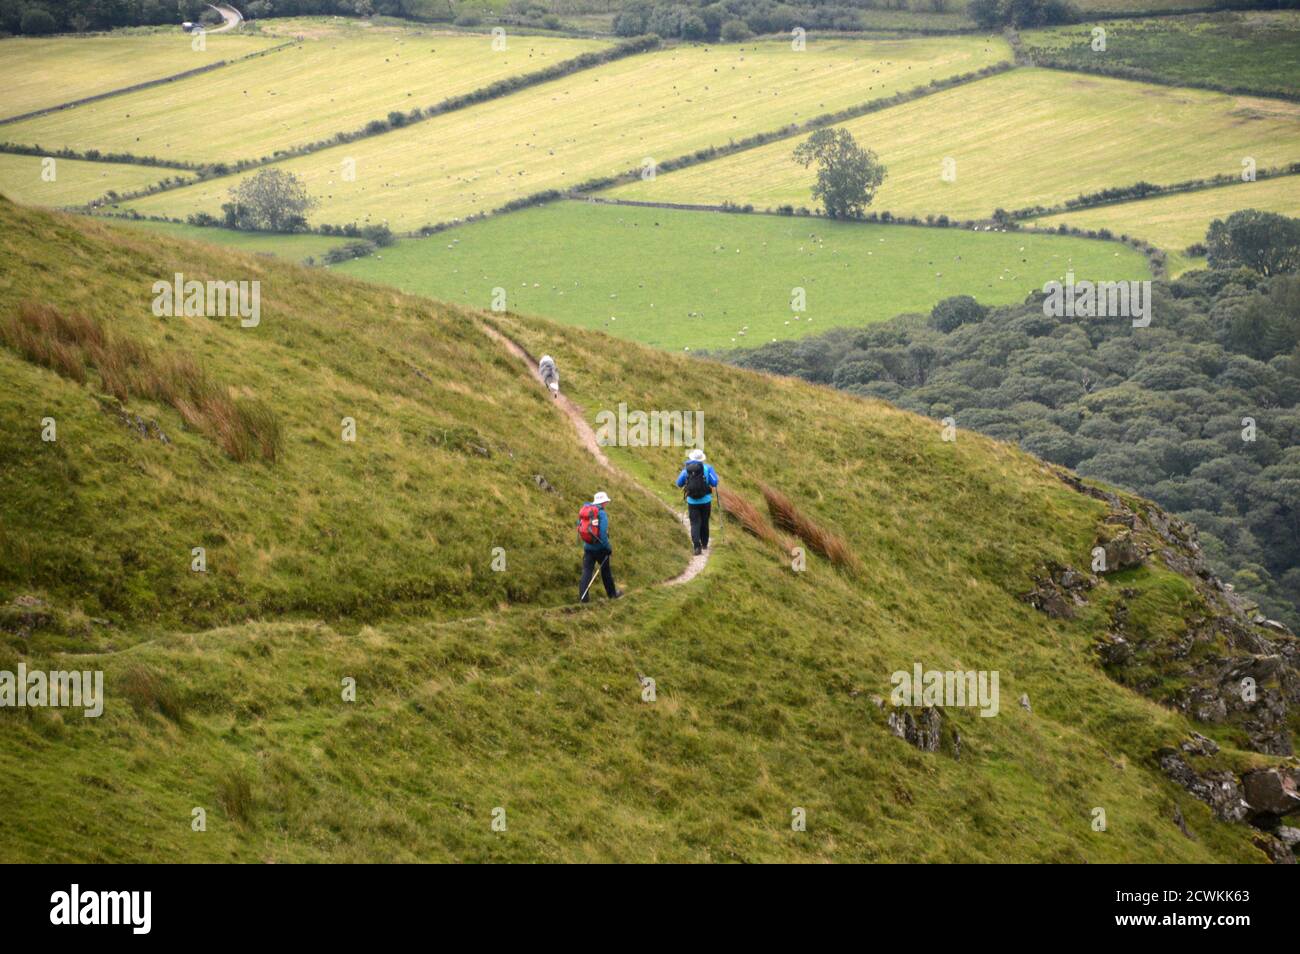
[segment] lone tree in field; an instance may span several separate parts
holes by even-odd
[[[817,180],[812,189],[812,198],[820,200],[827,215],[832,218],[860,218],[886,176],[886,170],[873,151],[860,147],[847,130],[840,128],[818,130],[795,148],[794,160],[806,168],[816,161],[818,167]]]
[[[309,195],[302,180],[292,173],[276,169],[265,169],[241,182],[230,190],[231,201],[222,205],[226,226],[237,229],[282,232],[293,232],[306,230],[306,213],[316,205],[316,200]]]

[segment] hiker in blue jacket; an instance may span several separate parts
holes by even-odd
[[[611,500],[606,493],[602,491],[596,493],[592,501],[581,508],[577,525],[579,537],[584,547],[583,565],[580,586],[580,602],[587,603],[589,590],[598,567],[608,597],[615,600],[623,595],[615,586],[611,563],[612,550],[608,534],[609,519],[604,506]]]
[[[697,448],[690,451],[685,464],[674,485],[683,489],[688,507],[692,542],[695,555],[701,554],[709,545],[709,523],[712,499],[712,489],[718,487],[718,476],[713,467],[707,464],[703,450]]]

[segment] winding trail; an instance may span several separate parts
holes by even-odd
[[[571,422],[583,446],[602,467],[612,473],[619,473],[645,494],[673,515],[685,528],[689,541],[690,527],[688,516],[669,505],[627,473],[619,471],[611,463],[598,441],[594,430],[588,423],[582,409],[571,399],[561,393],[556,395],[554,402]],[[484,320],[479,322],[484,332],[527,366],[529,372],[539,385],[545,387],[539,374],[537,361],[518,343]],[[673,586],[688,583],[706,567],[711,550],[706,549],[702,554],[692,555],[684,572],[658,585]]]
[[[206,4],[223,18],[223,26],[210,30],[204,30],[209,34],[223,33],[236,28],[244,21],[242,14],[235,8],[226,4],[210,4]]]

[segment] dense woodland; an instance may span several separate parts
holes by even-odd
[[[1151,326],[1135,328],[1127,318],[1055,318],[1044,315],[1043,294],[1035,291],[1020,305],[988,309],[966,296],[941,301],[929,315],[905,315],[865,329],[839,330],[719,356],[740,366],[791,375],[873,397],[1001,439],[1082,474],[1144,494],[1195,523],[1215,572],[1258,601],[1264,614],[1300,625],[1300,341],[1300,221],[1239,212],[1210,231],[1210,268],[1154,285]],[[1230,223],[1246,241],[1259,232],[1262,218],[1280,241],[1243,248],[1224,239]]]

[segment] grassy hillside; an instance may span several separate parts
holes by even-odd
[[[1073,269],[1080,274],[1149,277],[1144,256],[1127,246],[1078,238],[840,222],[819,219],[730,214],[561,202],[407,241],[373,256],[337,266],[336,270],[420,294],[482,308],[490,307],[494,287],[505,288],[509,309],[676,350],[725,347],[800,336],[822,328],[863,325],[909,311],[924,311],[946,296],[970,293],[989,303],[1019,302],[1026,292]],[[807,311],[791,311],[792,289],[805,289]]]
[[[663,160],[882,97],[1010,58],[1006,44],[979,36],[904,40],[841,40],[810,43],[805,53],[792,51],[787,41],[764,41],[732,46],[681,46],[630,57],[392,132],[287,161],[278,166],[300,175],[320,204],[310,217],[315,223],[386,222],[399,231],[491,210],[520,197],[638,168],[646,157]],[[181,217],[202,209],[217,215],[237,177],[225,177],[129,203],[141,213]],[[356,181],[341,179],[343,160],[355,159]]]
[[[1295,216],[1300,215],[1300,176],[1283,176],[1220,187],[1068,212],[1032,220],[1038,225],[1053,227],[1063,223],[1085,229],[1107,228],[1116,234],[1126,234],[1142,238],[1159,247],[1177,252],[1194,243],[1203,242],[1210,222],[1217,218],[1223,218],[1240,209],[1253,208]]]
[[[1208,85],[1267,94],[1300,95],[1300,12],[1278,10],[1217,13],[1129,20],[1117,20],[1023,31],[1020,35],[1024,48],[1035,60],[1074,69],[1125,72],[1194,86]],[[1105,29],[1106,50],[1092,50],[1093,31],[1099,25]]]
[[[467,313],[301,268],[0,205],[0,241],[13,268],[0,277],[0,318],[27,299],[100,318],[157,358],[182,348],[238,397],[266,401],[280,422],[284,452],[273,462],[233,462],[169,408],[131,396],[126,411],[158,422],[171,443],[145,437],[97,407],[98,371],[77,382],[0,348],[0,454],[6,474],[0,588],[7,609],[0,665],[103,667],[109,696],[101,719],[46,709],[0,710],[0,855],[5,860],[527,860],[1260,861],[1246,828],[1226,826],[1157,772],[1150,753],[1187,735],[1188,723],[1103,676],[1092,652],[1122,591],[1143,631],[1173,633],[1196,607],[1188,582],[1155,562],[1103,580],[1074,620],[1052,620],[1019,599],[1045,561],[1085,564],[1105,509],[1017,450],[965,432],[946,443],[933,422],[871,402],[532,320],[495,319],[533,352],[553,352],[587,414],[625,400],[633,409],[704,408],[708,453],[730,488],[756,500],[759,481],[780,489],[849,544],[859,569],[837,569],[814,554],[797,574],[785,553],[725,525],[704,575],[683,587],[653,587],[685,562],[681,532],[632,480],[668,501],[681,450],[655,447],[613,451],[622,476],[598,474],[555,407]],[[925,667],[999,670],[1002,708],[994,719],[948,709],[944,731],[961,730],[961,754],[921,752],[890,733],[872,695],[888,696],[891,671]],[[565,606],[576,570],[571,524],[577,500],[596,483],[612,488],[615,550],[628,597],[578,612]],[[261,326],[245,330],[223,319],[156,319],[148,311],[150,281],[179,269],[197,277],[259,278],[265,293]],[[193,540],[209,542],[211,570],[197,583],[186,570]],[[353,446],[337,441],[337,417],[356,408],[361,436]],[[493,579],[487,547],[505,545],[510,569]],[[57,443],[37,438],[43,415],[59,419]],[[657,680],[657,701],[643,703],[639,674]],[[807,832],[791,831],[792,808],[807,809]],[[357,679],[356,702],[339,697],[344,678]],[[207,810],[207,831],[192,831],[193,808]],[[507,831],[491,830],[493,809],[506,809]],[[475,435],[462,443],[434,439],[442,431]],[[1250,758],[1227,746],[1220,758],[1236,765]],[[1106,831],[1092,829],[1096,807],[1106,810]],[[558,494],[532,483],[540,468]]]
[[[1261,169],[1300,159],[1300,105],[1039,69],[1017,69],[842,124],[863,144],[875,150],[889,172],[872,208],[908,215],[933,213],[965,218],[989,216],[998,206],[1010,210],[1041,204],[1052,205],[1079,194],[1139,182],[1168,183],[1239,170],[1242,157],[1253,156]],[[796,164],[790,156],[797,141],[786,140],[612,190],[617,197],[682,203],[731,201],[765,207],[808,204],[815,173]],[[941,179],[945,157],[956,160],[956,181]]]
[[[0,153],[0,193],[20,202],[58,207],[83,205],[112,191],[121,193],[139,190],[174,177],[188,179],[192,175],[184,171],[168,168],[55,158],[53,181],[47,181],[43,174],[45,157]]]
[[[205,36],[205,49],[197,50],[192,47],[192,37],[177,30],[166,33],[120,31],[111,35],[12,38],[0,40],[0,87],[5,91],[0,120],[196,69],[270,48],[283,41],[237,33]],[[12,139],[7,130],[0,128],[0,139]]]
[[[4,203],[4,255],[11,266],[0,289],[5,316],[25,302],[45,302],[107,322],[112,332],[167,362],[190,355],[220,388],[270,409],[283,440],[275,462],[236,461],[165,401],[127,399],[130,415],[153,423],[145,440],[122,417],[113,398],[3,350],[7,517],[0,545],[0,586],[45,592],[83,625],[86,617],[105,618],[111,628],[90,627],[97,645],[130,643],[155,626],[210,625],[269,614],[376,619],[395,614],[454,615],[491,608],[501,601],[552,604],[566,600],[574,583],[560,561],[571,549],[566,518],[596,488],[585,461],[535,411],[543,402],[465,319],[417,300],[343,281],[320,284],[321,273],[115,227],[67,224],[20,212]],[[157,318],[151,311],[154,281],[171,281],[177,271],[198,280],[261,281],[261,324],[250,329],[229,318]],[[630,499],[626,508],[646,521],[632,579],[665,577],[680,560],[663,546],[677,535],[676,525]],[[494,546],[504,547],[515,568],[507,575],[490,571]],[[49,415],[58,423],[59,441],[40,441],[41,420]],[[207,550],[208,573],[190,572],[191,548]],[[356,441],[342,441],[344,417],[356,421]],[[100,471],[97,461],[118,461],[111,476]],[[475,367],[473,388],[456,369]],[[548,493],[533,480],[539,473],[556,490]]]
[[[106,152],[129,152],[198,163],[258,158],[361,128],[395,110],[406,112],[479,89],[512,75],[538,71],[582,53],[608,47],[606,42],[568,38],[514,37],[503,51],[494,51],[490,35],[448,35],[419,30],[312,39],[215,72],[12,124],[0,130],[7,141],[56,148],[96,148]]]

